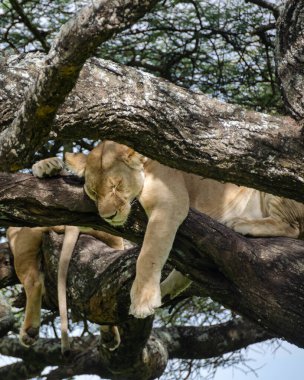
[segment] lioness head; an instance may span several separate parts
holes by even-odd
[[[127,219],[131,209],[131,203],[140,193],[142,189],[144,181],[144,171],[143,164],[146,158],[137,153],[132,149],[124,145],[116,143],[112,141],[103,141],[87,155],[80,153],[66,153],[65,158],[67,167],[78,176],[85,176],[85,183],[84,188],[88,196],[96,202],[100,216],[112,225],[123,225]]]

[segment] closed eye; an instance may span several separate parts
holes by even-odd
[[[84,185],[84,189],[87,195],[94,201],[96,201],[97,197],[97,194],[95,190],[91,189],[88,188],[86,184]]]

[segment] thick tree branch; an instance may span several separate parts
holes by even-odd
[[[25,380],[34,378],[39,376],[42,371],[44,368],[44,363],[42,362],[35,361],[33,360],[30,364],[23,362],[18,362],[14,363],[1,367],[0,368],[0,374],[1,378],[8,380],[16,380],[16,378]]]
[[[91,5],[84,8],[71,20],[62,27],[47,56],[42,60],[39,73],[23,98],[24,100],[9,129],[0,133],[0,167],[10,170],[15,170],[22,167],[18,161],[18,155],[22,153],[27,160],[32,156],[32,149],[36,150],[41,147],[41,143],[47,141],[52,122],[59,107],[76,83],[80,71],[87,58],[89,58],[100,44],[110,38],[113,34],[125,29],[141,17],[154,6],[157,0],[120,0],[116,1],[96,0]]]
[[[246,347],[254,342],[256,343],[273,337],[263,329],[252,323],[246,320],[240,319],[236,319],[228,322],[215,325],[198,327],[190,326],[176,326],[164,328],[157,328],[153,329],[153,333],[163,341],[167,346],[169,358],[200,359],[204,359],[218,356]]]
[[[172,263],[182,272],[188,275],[204,288],[204,292],[228,308],[235,310],[267,328],[274,334],[302,347],[304,346],[302,331],[304,326],[304,304],[303,277],[304,245],[302,241],[284,238],[261,239],[249,239],[239,235],[224,226],[197,212],[191,211],[188,217],[179,229],[170,258]],[[84,197],[82,188],[72,186],[69,178],[52,179],[40,181],[28,175],[6,175],[11,178],[10,185],[2,181],[4,191],[0,191],[1,223],[8,225],[17,224],[37,225],[52,224],[71,224],[104,228],[111,233],[116,231],[106,224],[94,212],[94,204]],[[79,277],[76,273],[84,273],[83,262],[87,263],[86,275],[73,287],[71,307],[88,316],[97,323],[124,323],[128,315],[129,299],[129,290],[135,273],[135,262],[139,250],[136,248],[123,253],[107,254],[108,259],[101,260],[100,255],[103,250],[95,241],[93,248],[88,237],[77,244],[78,260],[71,262],[76,272],[73,278],[78,281]],[[44,249],[46,253],[45,277],[50,281],[50,288],[55,288],[54,281],[56,277],[57,263],[62,238],[51,237]],[[145,228],[145,216],[142,210],[134,210],[133,215],[125,226],[115,232],[133,241],[141,241]],[[26,203],[24,193],[30,194]],[[96,293],[96,289],[104,289],[101,293]],[[102,305],[107,305],[106,309],[98,307]],[[12,184],[19,177],[19,183]],[[82,262],[79,257],[85,258]]]
[[[205,359],[222,355],[248,346],[249,345],[271,338],[269,334],[255,325],[245,320],[238,319],[229,322],[208,327],[188,327],[184,326],[165,328],[154,328],[148,344],[156,341],[167,348],[170,359],[178,358],[197,359]],[[0,343],[0,353],[8,353],[13,356],[23,359],[23,362],[19,363],[20,371],[28,370],[33,360],[39,358],[39,362],[42,367],[51,365],[60,367],[52,372],[47,376],[48,380],[55,379],[59,379],[82,374],[93,374],[101,376],[103,378],[112,378],[113,375],[108,371],[100,356],[98,349],[100,343],[98,336],[89,336],[81,338],[71,338],[71,346],[74,353],[79,352],[67,363],[63,363],[60,357],[60,343],[59,339],[40,339],[32,348],[28,349],[22,347],[16,339],[8,338],[2,339]],[[7,366],[0,369],[0,375],[6,378],[10,375],[11,366]],[[160,355],[159,348],[155,346],[156,350],[153,354]]]
[[[134,147],[139,151],[168,165],[205,176],[238,183],[299,200],[304,200],[304,193],[300,190],[304,182],[304,169],[302,159],[304,152],[304,146],[300,127],[291,118],[271,116],[246,110],[238,106],[223,103],[200,94],[196,94],[137,70],[101,60],[93,59],[83,69],[76,86],[65,103],[60,109],[53,125],[54,133],[69,141],[84,137],[95,139],[110,138]],[[34,76],[33,70],[39,69],[42,61],[37,55],[31,55],[20,61],[11,61],[8,67],[2,67],[3,76],[0,80],[0,97],[4,100],[0,103],[1,127],[6,128],[12,117],[14,112],[20,105],[20,98],[23,92],[24,75]],[[20,151],[17,161],[28,165],[27,156]],[[32,157],[36,151],[35,144],[29,143]]]
[[[20,379],[27,379],[39,376],[44,368],[48,366],[58,366],[65,369],[65,377],[69,377],[75,374],[98,374],[95,368],[98,368],[100,376],[110,378],[110,372],[101,364],[98,352],[99,341],[97,337],[88,336],[81,338],[75,338],[71,339],[72,346],[74,357],[71,358],[74,364],[69,367],[61,355],[60,339],[39,339],[35,345],[31,348],[26,348],[20,344],[19,339],[8,337],[1,339],[0,346],[0,353],[21,359],[21,362],[11,364],[0,368],[0,377],[10,380]],[[78,370],[82,370],[87,372],[82,372]],[[57,379],[62,378],[57,376]]]
[[[103,378],[130,380],[137,380],[154,379],[161,375],[167,362],[167,356],[161,352],[161,341],[151,337],[145,348],[145,362],[140,354],[140,357],[136,363],[131,361],[127,362],[124,356],[125,352],[123,347],[116,353],[107,352],[107,357],[103,357],[100,351],[100,341],[99,337],[90,335],[82,338],[71,338],[71,345],[72,353],[68,360],[61,358],[60,339],[39,339],[35,345],[30,348],[23,347],[17,339],[7,337],[0,340],[0,353],[23,359],[22,363],[16,363],[17,368],[13,367],[13,365],[0,368],[0,372],[1,378],[6,378],[5,375],[9,376],[9,370],[13,371],[17,369],[17,372],[24,375],[19,377],[26,379],[32,377],[27,374],[38,375],[41,370],[47,366],[59,366],[59,369],[50,374],[48,379],[59,379],[84,374],[96,374]],[[134,346],[139,342],[130,340],[129,347]],[[113,369],[112,367],[111,360],[116,363]],[[136,367],[132,369],[132,364]],[[110,360],[110,356],[114,357]],[[17,379],[12,377],[7,378]]]

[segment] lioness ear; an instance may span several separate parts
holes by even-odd
[[[65,163],[68,170],[80,177],[83,177],[85,172],[87,157],[88,156],[82,153],[65,153]]]
[[[134,169],[140,170],[143,169],[143,165],[147,160],[147,158],[136,152],[133,149],[129,148],[128,148],[126,152],[125,151],[122,157],[124,162],[130,167]]]

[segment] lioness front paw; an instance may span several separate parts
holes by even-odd
[[[30,327],[25,330],[23,329],[20,330],[19,339],[20,343],[24,346],[28,347],[32,345],[38,340],[39,336],[39,327],[35,328],[36,327]]]
[[[62,169],[63,169],[64,165],[63,161],[59,158],[55,157],[52,157],[39,161],[32,166],[32,172],[35,177],[41,178],[53,176],[59,174]]]
[[[133,283],[130,296],[131,296],[131,302],[129,314],[130,314],[137,318],[145,318],[149,316],[154,314],[156,308],[161,307],[161,298],[160,287],[158,283],[154,284],[148,283],[144,283],[135,279],[134,283]]]

